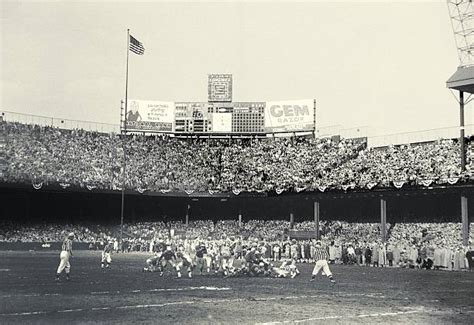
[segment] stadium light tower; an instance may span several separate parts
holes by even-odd
[[[472,0],[447,0],[448,8],[454,35],[460,63],[455,73],[447,80],[447,87],[452,90],[457,90],[459,93],[460,119],[460,139],[459,139],[461,150],[461,171],[465,172],[466,158],[464,120],[464,104],[469,101],[469,97],[465,103],[464,93],[468,93],[470,97],[474,92],[474,8]],[[462,230],[463,245],[467,247],[469,240],[469,224],[468,201],[468,197],[464,192],[461,196],[461,208]]]
[[[447,0],[448,8],[460,63],[455,73],[451,76],[447,82],[447,88],[459,91],[460,117],[460,131],[461,159],[461,169],[465,172],[465,161],[466,151],[464,137],[464,106],[466,102],[464,98],[464,93],[474,94],[474,6],[471,0]]]
[[[456,46],[458,51],[458,55],[460,60],[460,66],[467,66],[474,65],[474,10],[472,0],[447,0],[449,13],[454,34]]]

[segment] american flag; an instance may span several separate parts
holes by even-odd
[[[141,55],[143,55],[145,51],[145,48],[144,48],[142,43],[140,42],[132,36],[130,34],[129,50],[136,54]]]

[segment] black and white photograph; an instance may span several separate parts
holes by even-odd
[[[470,0],[347,0],[343,1],[197,0],[2,0],[0,10],[0,324],[474,324],[474,76],[474,3]]]

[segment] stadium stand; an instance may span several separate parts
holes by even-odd
[[[122,139],[119,135],[77,130],[69,130],[3,121],[0,125],[5,150],[0,177],[2,183],[32,184],[35,189],[45,184],[58,184],[65,189],[70,186],[92,189],[118,190],[122,185],[122,169],[123,147],[126,151],[127,163],[125,185],[127,190],[146,191],[166,191],[231,192],[311,191],[328,189],[365,189],[439,184],[448,185],[470,181],[472,166],[472,143],[468,144],[466,172],[462,173],[458,158],[459,146],[456,140],[439,140],[434,142],[368,149],[365,142],[334,138],[315,139],[310,138],[234,139],[181,139],[164,136],[129,135]],[[319,223],[322,241],[330,247],[330,259],[335,263],[384,266],[421,267],[428,256],[433,257],[433,268],[449,269],[433,255],[454,256],[465,254],[466,248],[461,246],[461,223],[389,223],[387,244],[382,243],[379,223],[326,220]],[[124,225],[123,251],[151,251],[159,238],[180,241],[202,239],[211,245],[218,245],[225,240],[240,241],[243,250],[255,242],[260,243],[269,258],[276,260],[291,257],[303,261],[310,261],[309,239],[290,241],[289,231],[312,232],[316,227],[315,222],[302,220],[292,223],[286,220],[246,220],[213,220],[191,220],[188,225],[180,221],[133,222]],[[0,243],[60,242],[68,231],[74,231],[77,242],[87,244],[90,249],[100,248],[107,241],[118,242],[119,231],[117,227],[54,224],[28,225],[8,221],[0,226]],[[470,243],[474,240],[472,223]]]
[[[468,152],[468,169],[462,174],[458,157],[459,147],[455,140],[441,140],[429,143],[380,148],[366,148],[366,144],[349,140],[294,138],[254,140],[229,140],[203,139],[190,141],[162,136],[148,136],[132,135],[126,137],[124,146],[127,156],[126,179],[126,189],[142,191],[218,191],[223,192],[236,191],[299,191],[332,188],[338,189],[383,187],[408,185],[452,184],[469,180],[471,175],[470,148]],[[1,122],[0,127],[7,140],[4,172],[0,174],[4,183],[32,183],[37,186],[44,184],[60,184],[65,187],[70,186],[104,189],[120,189],[122,185],[121,164],[123,157],[122,140],[118,135],[29,125],[11,122]]]

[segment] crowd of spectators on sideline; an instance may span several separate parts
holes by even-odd
[[[7,223],[0,223],[0,242],[22,242],[26,243],[33,242],[39,242],[43,243],[50,242],[62,242],[64,239],[67,232],[74,232],[77,242],[92,242],[101,237],[101,232],[91,231],[88,227],[77,225],[42,224],[23,225],[19,225],[11,222]]]
[[[294,223],[291,229],[290,222],[283,220],[252,220],[240,223],[235,220],[222,220],[215,223],[210,220],[190,221],[187,226],[181,222],[144,222],[124,225],[124,237],[123,246],[119,249],[119,227],[98,227],[93,231],[86,226],[49,224],[41,225],[17,225],[13,223],[2,224],[0,228],[0,242],[42,243],[61,242],[67,233],[74,232],[76,242],[87,243],[90,249],[101,249],[106,242],[112,242],[116,251],[122,250],[126,252],[152,252],[154,244],[161,240],[184,240],[195,242],[204,240],[207,245],[218,245],[224,241],[230,240],[245,248],[257,241],[263,247],[268,259],[277,260],[293,258],[301,262],[312,262],[311,240],[303,236],[297,240],[291,238],[290,230],[297,233],[307,233],[315,230],[315,222],[307,221]],[[330,262],[348,264],[384,267],[400,267],[426,269],[461,270],[465,264],[465,258],[467,251],[473,250],[474,234],[474,223],[470,225],[470,247],[462,246],[461,223],[397,223],[392,226],[387,224],[388,238],[384,244],[381,239],[380,225],[375,223],[350,223],[342,221],[322,221],[319,226],[322,241],[328,248]]]
[[[42,184],[59,184],[64,187],[71,186],[106,189],[118,189],[122,188],[123,147],[126,153],[126,188],[141,191],[254,191],[313,190],[332,188],[391,186],[395,182],[399,184],[418,184],[426,180],[441,184],[466,180],[470,175],[470,150],[468,150],[468,164],[466,173],[461,173],[459,158],[459,144],[453,140],[441,140],[425,144],[393,146],[382,148],[367,148],[366,144],[344,139],[281,138],[259,139],[194,139],[190,140],[161,136],[129,135],[123,142],[119,135],[75,130],[68,130],[9,122],[0,122],[1,133],[6,135],[6,166],[0,176],[0,181],[7,182]]]

